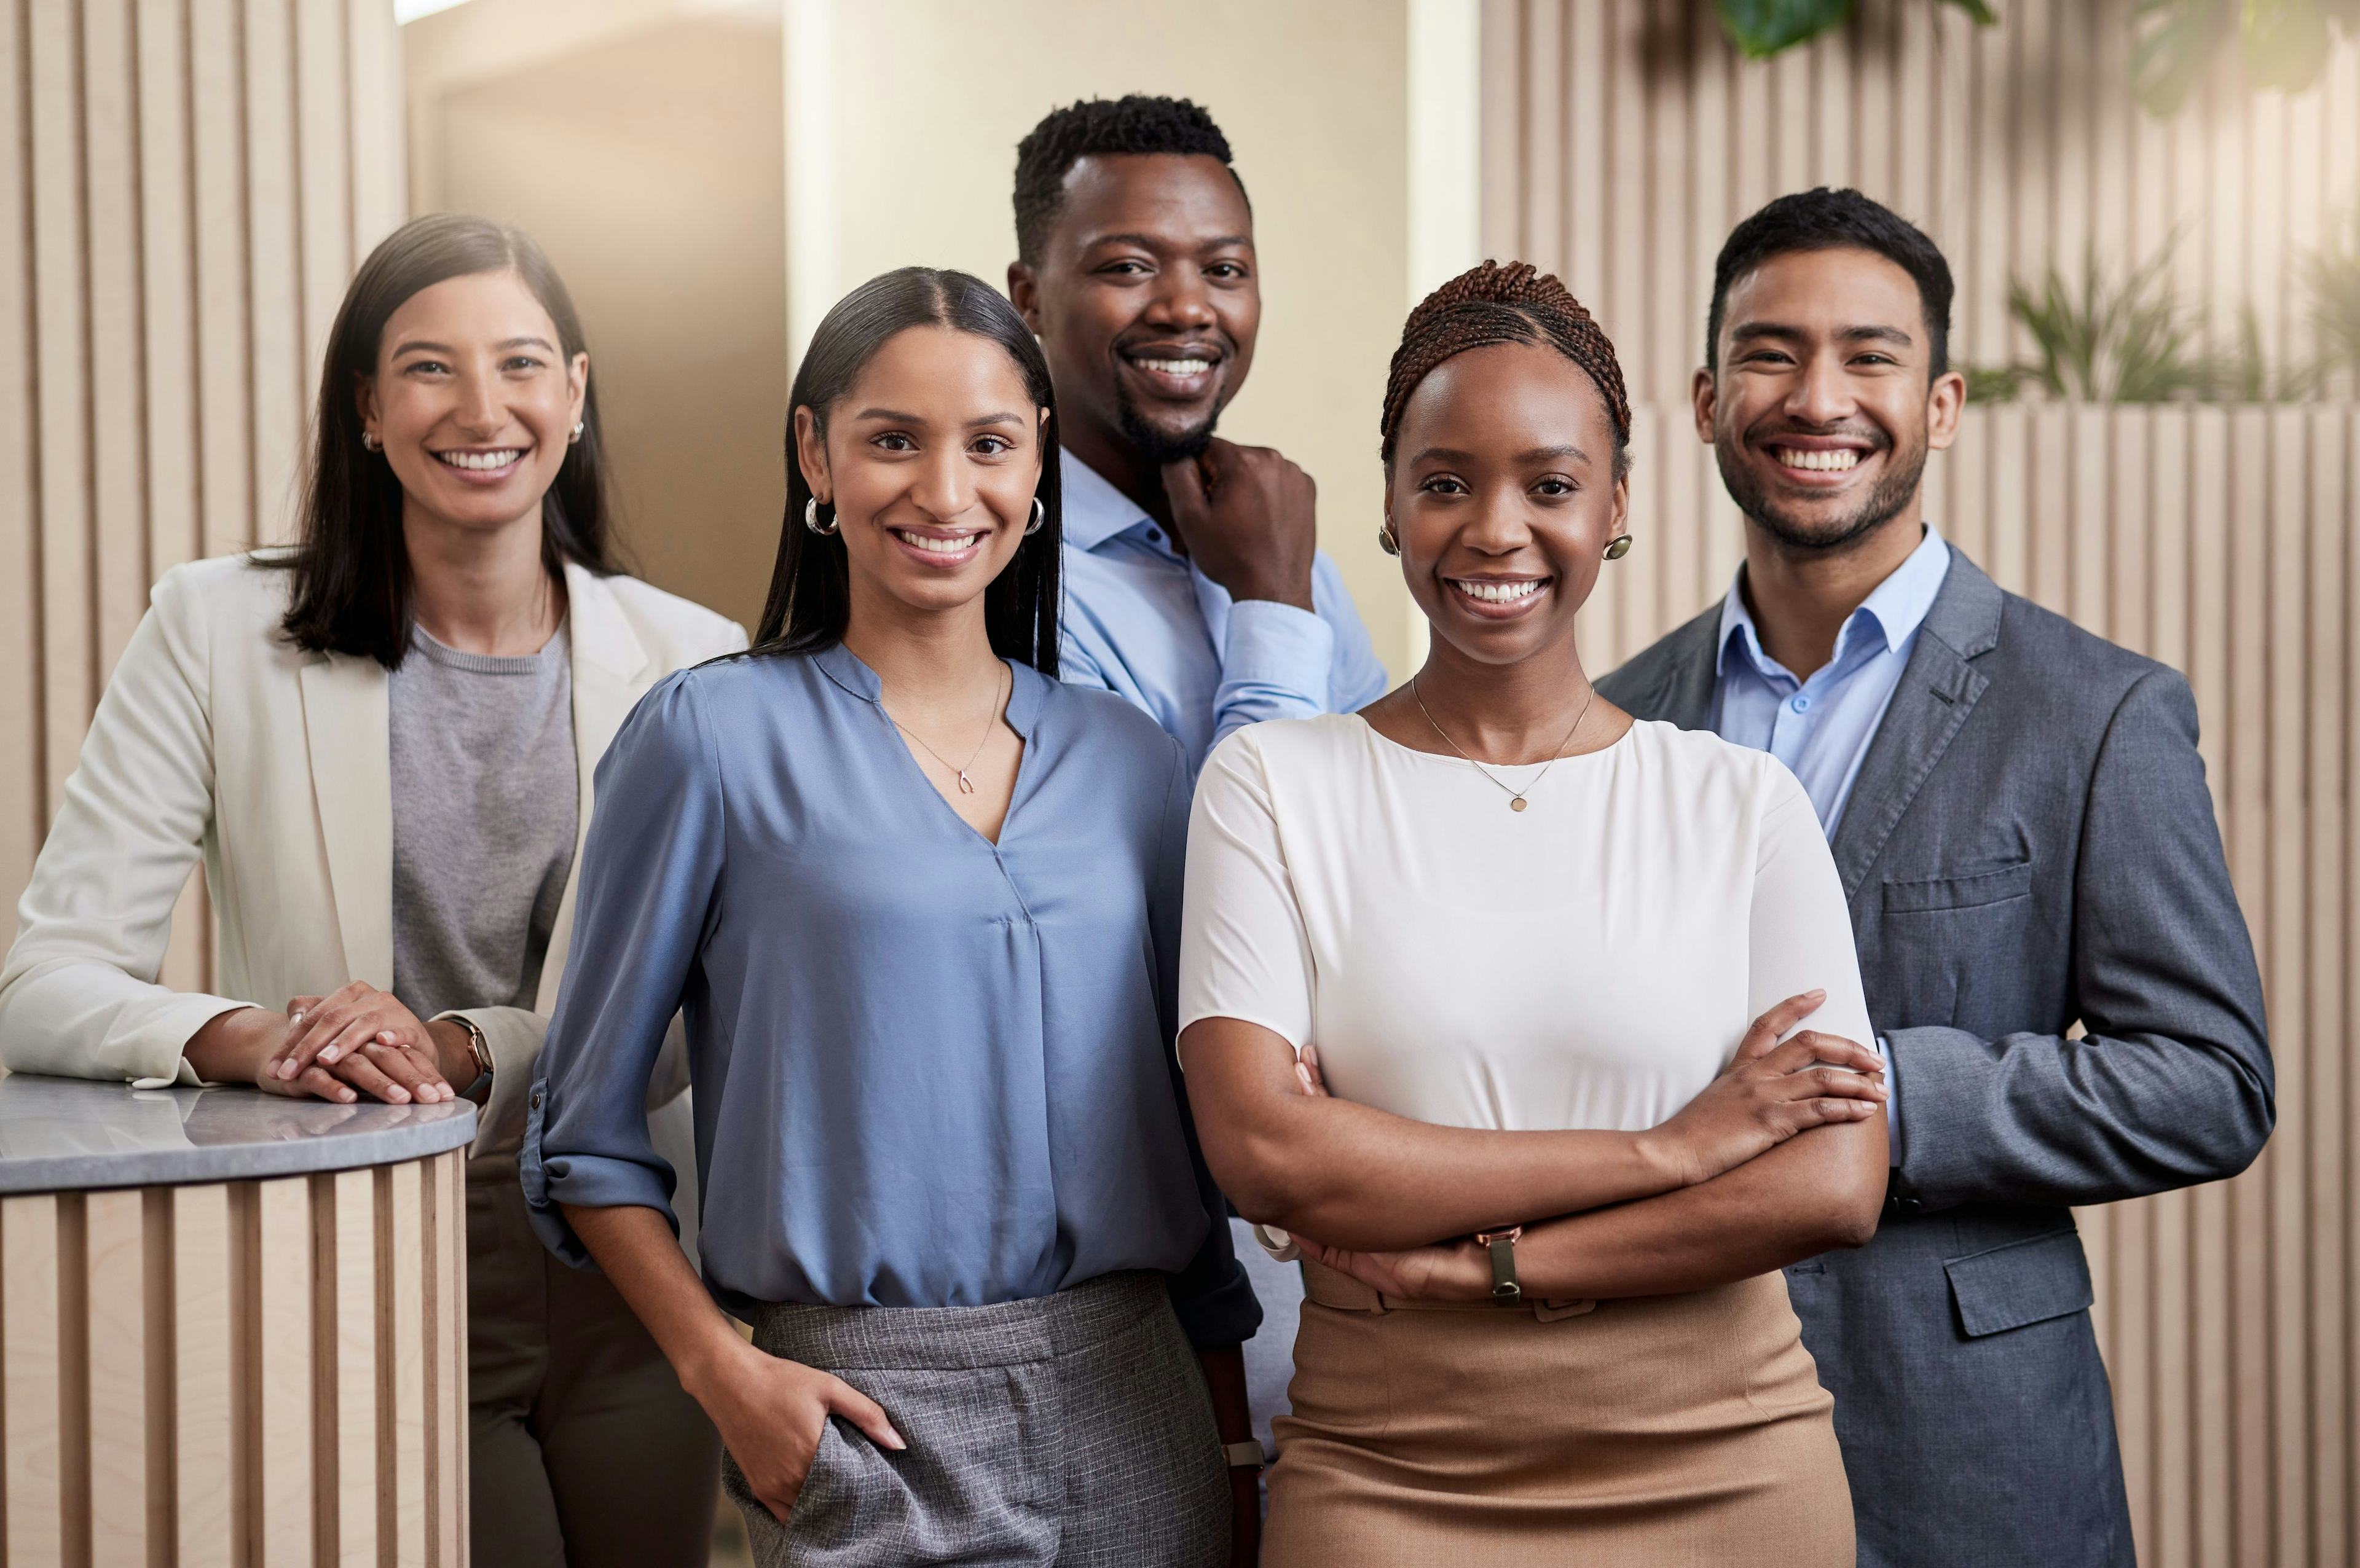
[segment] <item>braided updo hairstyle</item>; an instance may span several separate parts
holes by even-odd
[[[1596,385],[1613,429],[1613,475],[1619,480],[1627,471],[1632,419],[1624,382],[1612,345],[1592,317],[1554,275],[1542,275],[1529,263],[1500,264],[1488,260],[1437,289],[1410,313],[1392,362],[1381,423],[1381,455],[1389,473],[1395,457],[1400,423],[1407,401],[1423,380],[1445,360],[1471,350],[1505,343],[1547,344],[1586,373]]]

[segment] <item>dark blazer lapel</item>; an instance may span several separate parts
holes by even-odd
[[[1987,686],[1990,681],[1971,661],[1998,645],[2003,592],[1955,546],[1951,548],[1949,572],[1920,628],[1906,667],[1855,780],[1831,847],[1848,903],[1857,896],[1870,868]]]
[[[1667,635],[1656,648],[1640,657],[1649,679],[1645,688],[1620,704],[1639,718],[1670,723],[1684,730],[1710,729],[1718,675],[1720,604],[1717,601],[1708,611]],[[1614,690],[1608,691],[1609,700],[1616,700]],[[1618,682],[1612,677],[1606,683],[1612,688]]]

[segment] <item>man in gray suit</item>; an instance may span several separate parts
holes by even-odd
[[[1789,1291],[1835,1408],[1854,1501],[1862,1564],[2129,1564],[2134,1552],[2107,1380],[2089,1321],[2092,1282],[2070,1209],[2232,1176],[2253,1160],[2274,1124],[2273,1078],[2252,946],[2230,883],[2200,757],[2193,699],[2182,677],[2003,591],[1920,518],[1923,462],[1956,436],[1964,383],[1945,365],[1950,274],[1925,234],[1858,192],[1819,191],[1777,199],[1738,227],[1721,254],[1694,411],[1746,522],[1747,559],[1726,599],[1598,684],[1625,710],[1771,750],[1795,769],[1819,811],[1850,901],[1871,1016],[1891,1065],[1894,1160],[1886,1214],[1872,1244],[1788,1268]],[[1742,1171],[1731,1173],[1718,1206],[1733,1235],[1747,1222]]]

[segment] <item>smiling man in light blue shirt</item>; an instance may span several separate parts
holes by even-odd
[[[1055,384],[1065,540],[1062,678],[1109,689],[1145,710],[1183,746],[1192,769],[1229,732],[1259,721],[1357,710],[1391,686],[1332,560],[1317,550],[1316,485],[1283,453],[1215,439],[1216,421],[1244,383],[1259,334],[1261,295],[1251,206],[1220,129],[1199,105],[1166,98],[1134,96],[1072,104],[1047,114],[1018,148],[1014,201],[1019,258],[1008,267],[1009,295],[1040,339]],[[1233,1218],[1233,1240],[1265,1311],[1262,1329],[1240,1352],[1256,1435],[1268,1445],[1273,1417],[1284,1411],[1302,1290],[1299,1269],[1273,1261]],[[1241,1515],[1251,1509],[1246,1479],[1237,1493]]]
[[[1040,338],[1054,380],[1063,461],[1064,679],[1110,689],[1151,713],[1197,765],[1222,736],[1251,722],[1358,709],[1390,687],[1333,561],[1317,550],[1316,485],[1283,453],[1215,439],[1218,418],[1243,386],[1258,338],[1261,301],[1251,211],[1221,131],[1200,106],[1173,99],[1136,97],[1074,104],[1047,115],[1019,148],[1015,196],[1019,259],[1009,267],[1010,295]]]

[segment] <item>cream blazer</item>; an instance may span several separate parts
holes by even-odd
[[[291,575],[235,556],[196,561],[168,572],[107,685],[19,909],[19,933],[0,974],[0,1062],[11,1070],[158,1085],[197,1082],[181,1056],[187,1040],[210,1018],[248,1003],[277,1009],[296,995],[323,995],[355,978],[389,990],[392,984],[392,835],[388,670],[369,658],[302,652],[279,637]],[[563,978],[597,761],[638,699],[668,672],[748,646],[744,630],[719,615],[627,576],[600,577],[572,565],[566,571],[579,796],[576,854],[554,924],[533,1010],[502,1007],[466,1010],[486,1036],[497,1070],[470,1158],[474,1174],[494,1160],[512,1171],[538,1051]],[[217,925],[216,995],[176,991],[157,984],[176,899],[200,854]],[[674,1062],[663,1112],[650,1119],[684,1184],[693,1182],[683,1072]]]

